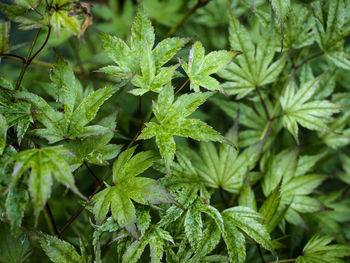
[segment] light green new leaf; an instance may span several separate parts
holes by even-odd
[[[54,236],[52,236],[42,233],[38,233],[39,242],[46,255],[49,257],[52,262],[57,263],[88,263],[88,262],[84,257],[79,255],[74,246],[69,243]]]
[[[248,177],[247,177],[242,188],[241,189],[238,201],[239,206],[242,206],[251,208],[251,209],[256,211],[257,210],[255,198],[255,194],[252,188],[251,187]]]
[[[95,195],[92,199],[93,208],[93,212],[97,221],[102,222],[105,218],[109,210],[111,210],[113,219],[117,221],[121,228],[125,227],[134,237],[138,237],[135,224],[137,222],[135,208],[131,200],[132,199],[137,202],[143,204],[147,204],[168,203],[172,202],[172,198],[164,187],[158,185],[154,179],[143,177],[135,177],[150,167],[154,161],[158,160],[158,156],[154,152],[150,151],[142,152],[137,154],[132,157],[136,147],[133,147],[121,153],[113,165],[113,180],[114,186],[108,187]]]
[[[194,93],[182,95],[173,103],[174,99],[174,92],[172,86],[167,84],[162,90],[158,98],[158,102],[153,105],[153,111],[158,122],[151,122],[147,123],[138,139],[149,139],[156,136],[156,142],[162,156],[168,169],[170,168],[170,165],[174,158],[176,147],[173,137],[174,135],[193,138],[197,140],[214,141],[224,142],[225,138],[222,136],[211,127],[205,123],[197,119],[186,119],[199,105],[203,104],[208,97],[212,95],[212,93]]]
[[[147,43],[142,54],[140,69],[141,67],[141,75],[137,74],[134,76],[131,82],[135,87],[140,87],[129,92],[135,95],[143,95],[144,93],[149,91],[160,92],[162,86],[170,82],[175,71],[178,65],[167,67],[160,68],[160,69],[157,75],[156,62],[152,53],[151,47]]]
[[[203,46],[200,41],[196,41],[193,45],[189,55],[188,63],[184,62],[182,64],[182,68],[184,69],[190,80],[190,88],[199,93],[199,86],[212,91],[219,90],[223,91],[218,81],[212,77],[210,75],[218,72],[224,68],[227,64],[231,62],[234,57],[241,53],[240,52],[234,51],[214,51],[205,56],[205,51]]]
[[[9,40],[10,24],[11,26],[10,22],[7,22],[3,20],[0,20],[0,54],[2,54],[6,52],[9,48]]]
[[[163,255],[164,246],[166,241],[173,243],[173,239],[170,234],[166,231],[160,228],[155,226],[151,226],[141,238],[140,240],[136,241],[130,245],[123,256],[123,261],[121,262],[128,263],[136,263],[142,254],[146,246],[149,245],[150,249],[151,263],[160,263]]]
[[[346,257],[350,255],[350,249],[348,245],[334,244],[335,245],[330,244],[334,238],[329,236],[322,236],[314,235],[308,242],[304,247],[302,255],[297,258],[295,262],[298,263],[320,263],[327,262],[342,263],[346,262],[340,258]]]
[[[0,114],[0,156],[3,153],[6,146],[6,139],[8,126],[7,123],[6,118]]]
[[[40,149],[30,149],[19,152],[10,158],[8,162],[15,162],[10,188],[17,184],[21,176],[26,170],[30,169],[30,173],[28,183],[29,190],[34,206],[34,212],[37,219],[40,212],[50,196],[52,183],[52,174],[57,181],[70,188],[71,190],[82,198],[86,199],[78,190],[74,183],[74,178],[70,170],[70,168],[63,158],[62,154],[70,154],[67,150],[62,147],[47,147]]]
[[[238,20],[231,13],[230,17],[229,36],[230,46],[232,50],[237,50],[242,52],[242,55],[238,56],[236,61],[231,63],[222,71],[218,75],[222,78],[228,80],[222,86],[229,95],[237,95],[238,98],[242,98],[249,94],[257,86],[259,87],[271,83],[275,81],[284,67],[285,59],[281,58],[274,60],[276,47],[273,41],[273,33],[268,30],[264,29],[263,33],[258,37],[259,43],[255,44],[244,26],[240,24]]]
[[[59,35],[61,30],[61,26],[62,26],[68,29],[74,33],[75,35],[79,35],[81,29],[80,28],[80,24],[78,20],[73,16],[69,15],[69,11],[65,10],[57,10],[57,11],[53,13],[50,19],[50,23],[52,26],[56,34]]]
[[[153,90],[159,92],[159,84],[166,82],[174,69],[171,67],[162,69],[161,66],[170,60],[176,53],[180,49],[190,40],[183,38],[168,38],[157,44],[157,45],[153,50],[155,36],[151,22],[145,13],[142,7],[140,7],[137,13],[132,26],[131,32],[130,47],[121,39],[113,36],[101,34],[105,50],[108,55],[118,66],[108,66],[100,69],[101,72],[115,75],[123,79],[128,79],[135,75],[134,85],[141,88],[133,91],[132,93],[136,95],[141,95],[149,90]],[[145,68],[152,69],[154,75],[151,79],[143,72]]]
[[[298,142],[298,124],[308,129],[322,131],[330,131],[326,123],[327,119],[329,119],[332,114],[339,112],[339,107],[327,100],[316,100],[310,101],[313,95],[315,94],[320,77],[302,84],[301,89],[297,89],[295,82],[291,81],[288,85],[283,96],[279,99],[284,112],[283,119],[283,125],[294,137]]]

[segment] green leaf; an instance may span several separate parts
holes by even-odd
[[[105,218],[109,210],[111,210],[113,219],[117,221],[121,228],[125,227],[134,237],[138,237],[135,224],[137,222],[135,208],[131,200],[132,199],[137,202],[143,204],[147,204],[168,203],[172,202],[172,198],[164,187],[158,185],[154,179],[142,177],[135,177],[150,167],[158,158],[152,151],[142,152],[132,156],[135,150],[135,146],[121,153],[113,165],[113,181],[115,185],[107,188],[98,193],[92,198],[93,212],[97,221],[102,222]]]
[[[190,207],[186,214],[184,223],[185,229],[185,233],[188,240],[192,247],[196,248],[199,242],[202,238],[202,230],[203,226],[200,207],[197,207],[199,206],[195,204],[191,206]]]
[[[288,85],[286,91],[280,99],[281,105],[284,111],[283,121],[283,125],[294,137],[298,142],[298,124],[308,129],[322,131],[330,131],[325,122],[333,114],[339,112],[339,108],[334,104],[326,100],[318,101],[317,100],[309,101],[312,97],[317,89],[317,85],[320,78],[316,78],[303,84],[298,91],[294,81],[291,81]]]
[[[224,225],[226,230],[226,234],[224,235],[223,236],[229,254],[230,260],[230,262],[234,262],[241,263],[245,262],[246,254],[245,243],[245,239],[244,234],[240,232],[238,228],[232,224],[229,220],[225,220],[225,217],[224,219]]]
[[[239,198],[238,200],[239,206],[243,206],[251,208],[251,209],[256,211],[257,210],[255,198],[255,194],[250,185],[248,177],[247,178],[240,192]]]
[[[52,236],[45,234],[39,232],[38,234],[39,242],[42,248],[51,261],[55,263],[86,263],[85,259],[81,256],[78,253],[74,247],[69,243],[54,236]]]
[[[16,154],[9,159],[9,163],[15,161],[10,188],[17,184],[21,176],[26,170],[30,169],[30,175],[28,181],[29,190],[34,206],[34,212],[37,219],[40,212],[47,201],[51,193],[52,179],[52,174],[57,181],[65,185],[82,198],[86,199],[79,191],[75,185],[73,176],[68,165],[63,158],[62,154],[70,154],[62,147],[46,147],[41,149],[36,149],[24,150]]]
[[[11,26],[10,22],[7,22],[3,20],[0,20],[0,54],[2,54],[6,52],[9,48],[9,40],[10,24]]]
[[[265,224],[267,229],[269,233],[273,230],[274,224],[274,217],[278,216],[277,211],[280,205],[281,197],[281,192],[280,194],[281,186],[281,182],[267,197],[267,198],[262,205],[259,210],[259,212],[264,218]]]
[[[52,26],[56,34],[59,35],[61,30],[61,26],[62,26],[68,29],[74,33],[75,35],[79,35],[81,29],[80,28],[80,24],[78,20],[73,16],[69,15],[69,11],[63,10],[56,10],[58,11],[54,12],[50,19],[50,23]]]
[[[131,31],[130,47],[122,39],[112,36],[104,34],[101,35],[106,53],[118,65],[103,67],[100,71],[118,76],[123,79],[128,79],[134,76],[132,84],[140,88],[132,91],[133,95],[141,95],[150,90],[159,92],[162,85],[166,84],[174,71],[176,67],[160,68],[175,55],[177,51],[183,47],[189,40],[184,38],[168,38],[162,41],[153,49],[155,36],[151,21],[147,17],[142,7],[140,7],[134,20]],[[146,73],[146,67],[153,71],[151,79]]]
[[[229,36],[230,46],[232,50],[237,50],[242,52],[242,55],[238,56],[236,61],[228,65],[227,68],[218,74],[222,78],[228,80],[222,86],[229,95],[237,95],[238,99],[245,97],[247,95],[257,87],[263,86],[270,83],[275,82],[284,67],[285,62],[285,58],[281,58],[274,61],[275,53],[275,44],[273,41],[273,33],[268,30],[264,29],[263,33],[256,38],[260,39],[256,45],[244,26],[240,24],[238,20],[231,13],[230,17]]]
[[[213,94],[209,93],[196,93],[181,95],[173,104],[174,98],[173,88],[170,85],[166,85],[162,90],[159,96],[157,103],[153,105],[153,111],[157,120],[160,123],[152,122],[146,123],[146,128],[143,129],[141,134],[137,139],[149,139],[156,136],[156,142],[162,156],[169,170],[171,162],[173,161],[176,148],[173,136],[175,135],[192,138],[197,140],[216,141],[224,142],[226,140],[222,136],[207,124],[197,119],[185,119],[189,115],[210,96]]]
[[[347,1],[337,0],[322,3],[316,2],[313,9],[314,22],[314,30],[316,33],[316,40],[322,50],[325,54],[327,58],[331,61],[337,66],[346,69],[350,70],[350,59],[349,54],[344,52],[344,40],[346,36],[350,35],[350,29],[349,25],[347,21],[347,10],[348,5]]]
[[[40,96],[25,91],[21,91],[16,93],[17,98],[30,102],[38,111],[36,114],[36,119],[44,125],[45,129],[35,129],[31,131],[32,134],[46,138],[51,144],[68,138],[70,139],[83,138],[90,136],[98,135],[108,132],[107,128],[97,125],[85,126],[94,119],[101,105],[115,93],[119,88],[110,86],[100,89],[91,93],[81,101],[81,103],[71,112],[72,109],[76,100],[73,96],[78,93],[75,89],[80,89],[78,81],[73,81],[72,73],[68,73],[69,71],[63,61],[59,61],[59,64],[54,71],[59,71],[59,66],[64,73],[60,78],[52,77],[57,82],[55,87],[59,87],[58,94],[64,102],[64,107],[68,111],[64,113],[56,111]],[[68,84],[70,89],[64,88]],[[61,84],[65,81],[68,81],[67,84]]]
[[[296,263],[304,263],[311,262],[316,263],[331,262],[335,262],[339,263],[346,262],[340,259],[346,257],[350,255],[350,250],[349,246],[340,244],[334,245],[330,245],[334,237],[326,236],[322,236],[314,235],[308,242],[304,247],[302,255],[296,259]]]
[[[233,225],[241,230],[263,247],[270,251],[274,251],[272,243],[269,235],[265,227],[261,222],[263,221],[263,217],[258,213],[251,209],[246,207],[242,207],[238,206],[224,210],[222,214],[224,221],[228,224]]]
[[[6,215],[9,221],[10,221],[11,229],[15,229],[20,227],[22,223],[22,218],[23,218],[26,207],[29,197],[28,192],[24,183],[20,183],[20,184],[14,186],[10,189],[6,199],[6,204],[5,202],[6,210]]]
[[[182,64],[182,68],[184,69],[190,80],[190,88],[198,92],[200,86],[206,89],[213,91],[218,90],[222,90],[218,81],[209,75],[219,72],[237,55],[241,52],[233,51],[216,51],[212,52],[205,56],[205,51],[203,46],[200,41],[196,41],[193,45],[189,55],[188,63],[184,62]]]
[[[218,152],[214,145],[212,142],[204,143],[200,143],[200,154],[198,159],[193,162],[199,176],[203,178],[206,185],[210,187],[218,189],[220,187],[225,190],[232,193],[238,194],[244,184],[244,180],[248,172],[253,169],[260,156],[264,142],[261,141],[247,148],[239,154],[232,146],[225,144],[221,144]],[[235,132],[232,128],[226,136],[227,140],[232,141]]]
[[[13,235],[15,234],[13,230],[11,230],[9,226],[1,222],[0,227],[0,234],[1,238],[0,243],[0,255],[1,253],[0,263],[7,263],[11,262],[22,263],[28,261],[28,256],[27,254],[30,250],[30,244],[28,238],[28,233],[24,232],[20,229],[16,229],[19,231],[19,234],[15,236]]]
[[[123,262],[127,263],[138,262],[138,260],[141,256],[146,246],[149,245],[150,249],[151,263],[157,263],[161,262],[162,257],[165,243],[165,241],[169,241],[173,243],[173,239],[170,234],[166,231],[156,226],[152,226],[141,238],[140,240],[136,241],[128,248],[123,256]]]
[[[7,131],[8,127],[6,119],[0,113],[0,156],[3,153],[6,146],[6,141]]]

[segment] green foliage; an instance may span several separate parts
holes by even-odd
[[[191,0],[97,1],[93,3],[74,0],[15,0],[0,3],[0,186],[0,262],[69,262],[90,263],[128,262],[153,263],[246,262],[347,263],[350,257],[350,108],[350,56],[350,0],[244,0]]]

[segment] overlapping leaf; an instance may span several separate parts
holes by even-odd
[[[237,62],[233,62],[230,64],[222,71],[218,75],[224,79],[229,80],[221,85],[229,95],[237,95],[238,98],[242,98],[249,94],[257,86],[262,86],[274,82],[281,72],[284,67],[285,61],[284,57],[274,61],[276,47],[273,36],[273,32],[266,30],[258,37],[258,42],[254,43],[247,30],[244,26],[240,24],[238,20],[231,14],[230,18],[229,37],[230,45],[231,49],[241,51],[243,54],[237,57]]]
[[[108,131],[105,127],[98,125],[85,126],[93,120],[101,105],[116,92],[118,88],[110,86],[95,91],[91,93],[78,104],[80,96],[82,96],[82,89],[79,81],[75,78],[73,73],[66,63],[59,57],[58,61],[53,70],[53,74],[52,81],[54,82],[56,91],[59,101],[63,104],[64,112],[61,112],[54,109],[41,97],[33,93],[22,91],[16,93],[17,98],[30,102],[37,110],[35,118],[46,128],[33,129],[30,133],[46,139],[51,143],[54,143],[66,139],[84,138],[90,136],[102,134]]]
[[[212,94],[208,92],[204,93],[194,93],[182,95],[173,103],[174,99],[174,92],[171,85],[167,85],[162,90],[158,98],[157,103],[153,105],[153,111],[158,122],[159,123],[153,122],[146,123],[146,128],[143,129],[141,134],[137,139],[149,139],[156,136],[156,142],[162,156],[168,168],[173,160],[176,149],[175,142],[173,138],[174,135],[193,138],[197,140],[214,141],[225,142],[225,138],[222,136],[211,127],[205,123],[197,119],[187,119],[187,117]]]
[[[326,123],[327,119],[329,119],[332,114],[339,112],[339,107],[327,100],[311,100],[317,89],[317,87],[320,77],[319,77],[302,84],[298,90],[295,82],[291,81],[288,85],[283,96],[279,99],[284,112],[283,119],[283,125],[294,137],[298,142],[298,124],[311,130],[326,131],[330,131]]]
[[[173,57],[178,50],[188,42],[188,39],[174,38],[168,38],[157,44],[153,50],[155,39],[154,30],[150,21],[147,17],[143,9],[140,7],[132,26],[131,32],[130,47],[122,39],[108,35],[102,35],[105,50],[110,57],[118,66],[108,66],[100,69],[100,71],[118,76],[123,79],[128,79],[135,75],[133,82],[134,85],[141,88],[133,91],[133,94],[140,95],[150,90],[159,92],[160,86],[166,83],[170,80],[175,68],[171,67],[165,68],[160,68]]]
[[[54,176],[57,181],[67,186],[75,193],[81,197],[84,198],[75,185],[73,176],[68,165],[63,158],[62,154],[70,154],[67,150],[62,147],[46,147],[41,149],[33,149],[21,151],[16,154],[9,159],[9,162],[15,161],[10,188],[17,184],[24,172],[30,169],[30,173],[28,183],[29,190],[34,206],[34,210],[36,217],[37,217],[50,196],[52,183],[52,176]]]
[[[150,167],[154,161],[158,160],[158,156],[152,151],[141,152],[132,157],[136,147],[133,147],[121,153],[113,166],[113,186],[108,187],[95,195],[92,200],[93,206],[94,204],[93,212],[97,221],[102,222],[105,218],[109,210],[111,210],[114,220],[118,221],[118,224],[123,228],[125,227],[133,236],[138,237],[135,223],[137,222],[135,208],[131,199],[142,204],[168,203],[172,202],[172,198],[164,187],[158,185],[154,179],[143,177],[135,177]]]
[[[237,55],[241,53],[237,51],[213,51],[206,55],[204,48],[201,42],[196,41],[193,45],[190,51],[188,62],[182,62],[182,68],[184,69],[190,80],[190,88],[199,93],[199,86],[212,91],[219,90],[223,91],[218,81],[209,75],[219,72]]]

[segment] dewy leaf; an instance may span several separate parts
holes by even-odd
[[[193,45],[189,55],[188,63],[184,62],[182,64],[182,68],[184,69],[190,80],[190,88],[199,93],[199,86],[212,91],[219,90],[223,91],[218,81],[210,75],[218,72],[223,69],[226,65],[232,61],[234,57],[241,53],[240,52],[234,51],[214,51],[205,56],[205,51],[203,46],[200,41],[196,41]]]
[[[319,77],[303,84],[298,91],[294,81],[290,81],[283,95],[280,100],[284,113],[283,118],[283,125],[294,137],[298,142],[298,124],[308,129],[322,131],[330,131],[325,122],[333,114],[339,112],[339,107],[327,100],[316,100],[310,101],[316,90],[320,77]]]
[[[302,255],[297,258],[295,262],[298,263],[306,263],[310,262],[314,263],[333,262],[341,263],[344,262],[341,258],[350,256],[350,249],[348,245],[334,244],[330,244],[334,238],[329,236],[322,236],[314,235],[308,242],[304,247]]]
[[[160,228],[155,226],[151,226],[141,238],[140,240],[136,241],[130,245],[123,256],[123,261],[121,262],[128,263],[136,263],[141,256],[146,246],[149,245],[150,249],[151,263],[160,263],[163,255],[164,246],[166,241],[173,243],[173,239],[170,234],[166,231]]]
[[[135,75],[135,79],[133,79],[133,84],[141,89],[132,90],[132,94],[137,95],[141,95],[150,90],[159,92],[160,85],[167,83],[167,81],[171,76],[175,68],[171,67],[165,68],[160,68],[176,54],[176,52],[180,49],[189,41],[189,39],[183,38],[168,38],[162,41],[153,49],[155,36],[151,21],[147,17],[142,7],[140,7],[138,11],[132,26],[130,43],[129,47],[122,39],[109,35],[101,34],[105,50],[108,55],[118,66],[108,66],[100,69],[101,72],[115,75],[123,79],[128,79]],[[148,62],[148,67],[154,71],[154,76],[150,79],[143,74],[146,72],[141,72],[147,65]]]
[[[158,160],[158,156],[154,152],[150,151],[142,152],[132,156],[135,150],[135,146],[121,153],[113,165],[113,178],[114,186],[108,187],[95,195],[92,200],[93,206],[93,212],[97,221],[102,222],[105,218],[109,210],[111,210],[114,220],[118,221],[119,227],[125,227],[134,237],[138,237],[135,224],[137,222],[135,208],[131,200],[132,199],[137,202],[145,205],[147,204],[168,203],[172,202],[172,198],[164,187],[158,185],[154,179],[143,177],[135,177],[150,167],[154,161]]]
[[[3,20],[0,20],[0,54],[2,54],[6,52],[9,48],[9,40],[10,24],[11,26],[10,22],[7,22]]]
[[[244,26],[242,26],[232,13],[230,16],[229,39],[231,49],[241,51],[242,55],[238,56],[235,62],[230,63],[223,71],[218,74],[221,78],[228,80],[222,86],[229,95],[237,95],[237,98],[242,98],[249,94],[257,86],[262,86],[270,83],[275,82],[285,65],[285,58],[283,57],[274,61],[275,53],[275,44],[273,41],[273,33],[266,29],[257,37],[259,41],[256,45]]]
[[[40,149],[32,149],[19,152],[10,158],[9,162],[15,161],[10,188],[17,184],[21,176],[26,170],[31,169],[28,181],[29,192],[30,192],[34,206],[35,217],[37,217],[50,196],[52,183],[52,174],[57,181],[68,187],[75,193],[81,197],[85,198],[78,190],[74,183],[74,178],[70,170],[70,168],[63,158],[62,154],[70,154],[62,147],[47,147]]]
[[[3,153],[6,146],[6,139],[8,126],[6,121],[5,117],[0,114],[0,156]]]
[[[205,123],[197,119],[186,119],[199,105],[203,104],[208,97],[212,95],[212,93],[194,93],[182,95],[173,103],[174,99],[174,92],[171,85],[167,85],[162,90],[158,98],[158,102],[153,105],[153,111],[158,122],[151,122],[147,123],[138,139],[149,139],[156,136],[156,142],[162,156],[168,168],[173,160],[176,149],[175,142],[173,138],[174,135],[192,138],[198,140],[213,141],[226,142],[225,138],[222,136],[211,127]]]
[[[45,234],[39,232],[38,234],[39,242],[46,255],[48,256],[53,263],[84,263],[86,262],[83,257],[79,255],[75,248],[69,243],[54,236],[52,236]]]

